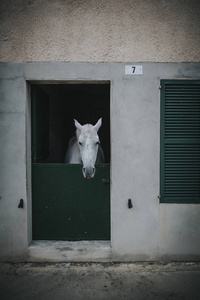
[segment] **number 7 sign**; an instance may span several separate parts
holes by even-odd
[[[142,75],[143,73],[143,67],[138,65],[126,65],[125,68],[125,75]]]

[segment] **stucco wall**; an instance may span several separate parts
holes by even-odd
[[[55,61],[88,62],[128,62],[132,61],[143,62],[196,62],[200,60],[200,1],[195,0],[84,0],[0,0],[0,61],[5,62]]]
[[[117,261],[144,260],[200,260],[200,204],[161,204],[158,199],[160,174],[159,166],[160,160],[160,79],[200,79],[200,63],[143,63],[143,75],[125,75],[125,63],[25,63],[21,64],[7,63],[0,63],[0,82],[1,86],[0,95],[0,151],[0,221],[0,260],[14,260],[18,259],[72,261],[113,260]],[[74,246],[59,242],[54,244],[44,243],[28,247],[32,240],[31,185],[31,144],[29,86],[26,82],[31,80],[46,81],[57,80],[61,82],[69,80],[91,80],[110,81],[111,85],[111,229],[111,244],[94,247],[83,244]],[[21,198],[24,199],[24,209],[19,209],[18,205]],[[128,210],[127,203],[128,199],[132,199],[133,208]],[[75,247],[73,252],[71,247]]]

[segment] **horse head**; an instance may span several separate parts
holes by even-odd
[[[93,178],[95,173],[95,164],[97,157],[98,150],[100,142],[99,140],[98,131],[101,126],[102,122],[102,119],[99,119],[97,123],[94,126],[90,124],[82,125],[76,120],[75,121],[74,119],[77,130],[76,129],[77,142],[80,152],[81,160],[83,164],[83,169],[82,169],[84,177],[87,178]]]

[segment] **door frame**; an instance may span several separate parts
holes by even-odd
[[[112,209],[111,200],[111,185],[112,163],[111,165],[112,159],[112,148],[111,137],[112,133],[111,128],[111,122],[112,100],[112,80],[78,80],[80,79],[74,80],[39,80],[35,79],[33,80],[26,80],[27,92],[26,121],[26,150],[27,170],[26,174],[27,190],[27,197],[29,204],[27,207],[27,217],[28,237],[27,242],[29,247],[33,241],[32,232],[32,174],[32,160],[31,153],[32,155],[31,142],[32,131],[31,112],[31,85],[34,84],[62,84],[110,84],[110,239],[108,242],[110,246],[112,238],[112,220],[111,218],[112,214],[111,207]],[[70,243],[76,243],[75,241]],[[62,243],[62,241],[59,242]],[[106,247],[107,249],[107,244]]]

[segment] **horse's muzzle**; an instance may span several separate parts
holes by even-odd
[[[95,172],[95,168],[89,167],[84,168],[82,169],[83,173],[83,175],[84,177],[89,179],[94,177]]]

